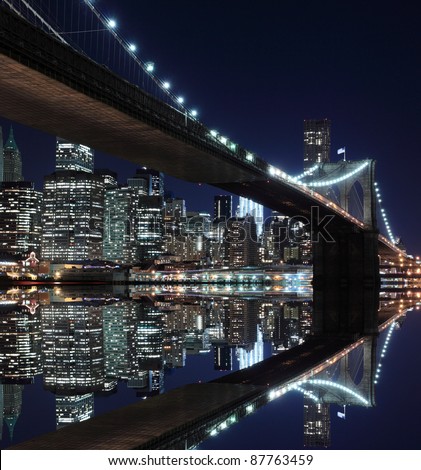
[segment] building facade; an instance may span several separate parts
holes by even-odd
[[[330,161],[331,126],[331,121],[327,119],[309,119],[304,121],[304,170],[308,169],[317,163],[325,163]]]
[[[39,252],[41,243],[41,216],[42,194],[34,189],[34,185],[30,182],[19,181],[11,182],[6,182],[0,183],[0,252],[4,252],[12,254],[28,254],[32,251]]]

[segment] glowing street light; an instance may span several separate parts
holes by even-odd
[[[180,96],[180,97],[177,98],[178,103],[182,104],[184,102],[184,98]]]
[[[136,45],[132,44],[128,44],[130,45],[128,46],[130,51],[133,52],[137,51],[136,50]]]
[[[197,110],[192,110],[191,113],[192,116],[195,117],[199,114],[198,113]]]
[[[169,89],[171,85],[170,84],[168,81],[165,81],[163,84],[163,88],[165,89]]]
[[[110,19],[108,22],[108,26],[111,30],[112,29],[116,28],[117,24],[117,23],[114,19]]]
[[[151,73],[152,72],[154,71],[154,63],[152,62],[148,62],[144,65],[146,65],[146,71]]]

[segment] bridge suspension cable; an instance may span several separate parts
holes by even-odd
[[[297,181],[297,185],[298,184],[309,187],[324,187],[333,185],[343,181],[353,176],[361,171],[368,166],[370,162],[366,161],[359,166],[353,170],[343,175],[336,178],[327,180],[310,182],[306,183],[307,182]]]
[[[375,187],[375,190],[377,202],[379,206],[381,215],[390,241],[395,244],[396,242],[396,238],[395,238],[391,229],[385,209],[382,207],[381,202],[382,204],[382,199],[380,189],[377,182],[374,183]]]
[[[59,32],[55,29],[46,21],[44,19],[26,0],[19,0],[19,4],[20,8],[18,9],[14,4],[13,0],[3,0],[4,3],[9,6],[10,9],[20,16],[26,18],[22,13],[22,3],[29,13],[33,15],[34,20],[38,20],[41,24],[43,28],[45,28],[60,41],[66,44],[68,44],[64,39]]]
[[[397,324],[395,321],[389,328],[384,345],[383,346],[377,366],[375,374],[375,378],[374,383],[377,384],[380,377],[381,370],[382,366],[382,360],[385,356],[387,351],[390,340],[392,334],[396,328]]]

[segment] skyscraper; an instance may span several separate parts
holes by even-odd
[[[151,196],[164,196],[164,176],[161,172],[144,167],[136,170],[136,175],[128,179],[128,186],[133,187],[142,188],[144,191],[144,195]]]
[[[232,217],[232,196],[228,195],[216,195],[214,198],[214,221],[218,221],[224,219],[226,220]]]
[[[56,172],[44,178],[44,194],[42,221],[43,228],[42,241],[42,256],[50,260],[61,261],[79,260],[100,258],[102,254],[102,234],[104,193],[107,177],[103,172],[93,174],[93,151],[88,147],[68,142],[58,137],[56,149]]]
[[[331,121],[327,119],[311,119],[307,120],[304,120],[304,168],[305,170],[317,163],[324,163],[330,161],[330,145]]]
[[[256,225],[253,217],[249,216],[244,218],[232,218],[228,220],[225,239],[226,248],[225,251],[229,267],[255,266],[258,264],[258,247],[256,233]]]
[[[56,171],[66,171],[70,170],[75,171],[82,171],[92,173],[94,165],[94,156],[91,148],[83,145],[70,142],[58,137],[56,141]]]
[[[139,200],[141,192],[137,188],[129,187],[110,189],[105,192],[104,207],[103,253],[103,258],[114,262],[123,263],[135,263],[137,260],[137,252],[136,223],[138,215],[139,205]]]
[[[264,210],[263,206],[247,198],[241,197],[239,199],[239,206],[237,212],[237,217],[243,217],[241,218],[249,217],[253,217],[256,225],[256,231],[258,238],[262,234],[263,230],[263,225],[264,221],[263,216],[263,210]]]
[[[25,254],[31,251],[39,252],[41,241],[41,216],[42,194],[34,189],[33,183],[21,181],[9,182],[0,183],[0,251],[12,254]]]
[[[14,182],[23,180],[22,171],[22,163],[21,154],[14,139],[13,128],[11,127],[8,139],[4,145],[3,150],[3,155],[2,162],[3,172],[2,181],[7,182]]]
[[[44,194],[42,221],[43,228],[42,243],[42,256],[50,260],[61,261],[79,260],[101,258],[102,254],[102,244],[103,204],[104,185],[103,178],[99,175],[82,171],[59,171],[45,177],[44,182]]]

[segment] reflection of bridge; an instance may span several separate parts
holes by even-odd
[[[25,442],[12,447],[16,449],[164,449],[191,448],[207,438],[215,435],[270,401],[298,388],[304,390],[309,396],[323,404],[332,403],[363,406],[372,406],[374,402],[374,385],[377,373],[375,369],[376,339],[370,336],[351,343],[344,339],[336,338],[328,340],[313,339],[300,346],[268,359],[247,369],[240,370],[209,383],[189,385],[89,420]],[[349,375],[350,355],[358,353],[363,351],[363,366],[358,383]],[[383,328],[395,321],[398,316],[393,316],[384,324]],[[339,374],[331,374],[335,367],[339,370]]]

